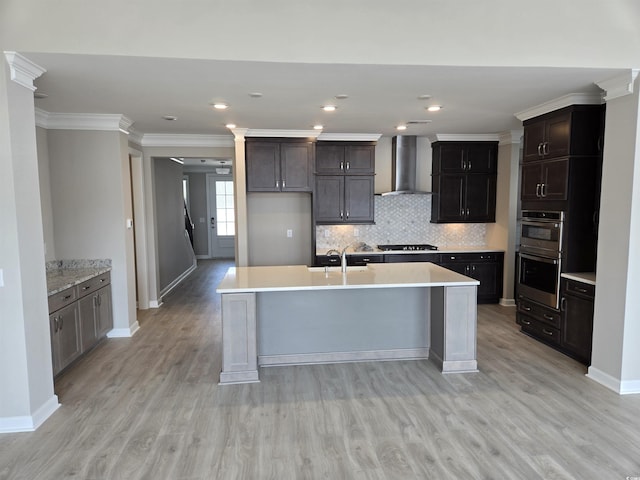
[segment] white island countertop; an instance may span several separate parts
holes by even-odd
[[[308,267],[304,265],[277,266],[231,267],[217,288],[217,293],[239,293],[308,290],[383,288],[417,287],[466,286],[480,285],[478,281],[431,263],[416,262],[412,263],[382,263],[356,267],[348,267],[347,273],[342,273],[340,267],[318,267]]]

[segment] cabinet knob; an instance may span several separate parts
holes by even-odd
[[[344,170],[344,163],[342,160],[340,163],[340,170]]]
[[[540,192],[540,196],[543,198],[546,197],[546,183],[542,183],[541,186]]]
[[[275,188],[279,188],[279,182],[277,179],[275,183]]]
[[[350,163],[348,160],[346,163],[346,170],[349,170],[350,168]]]
[[[543,155],[542,151],[543,145],[544,144],[540,143],[538,145],[538,156],[543,156]]]
[[[282,188],[285,189],[286,187],[286,181],[284,178],[282,181]]]

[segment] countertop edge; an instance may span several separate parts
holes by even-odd
[[[65,283],[61,285],[56,285],[53,287],[48,286],[47,295],[51,296],[73,287],[85,281],[111,271],[113,267],[107,266],[102,267],[97,267],[92,269],[91,273],[84,272],[86,269],[78,269],[83,271],[83,273],[79,275],[73,275],[75,269],[62,269],[69,278],[65,278]]]
[[[561,277],[572,280],[591,285],[596,286],[596,274],[593,272],[564,272],[566,273],[561,273]]]
[[[437,250],[414,250],[410,251],[402,250],[393,250],[385,251],[377,249],[369,251],[346,251],[347,255],[361,255],[384,254],[437,254],[442,253],[446,254],[455,253],[504,253],[505,249],[494,248],[492,247],[482,246],[480,247],[450,247],[440,248]],[[316,250],[315,256],[326,256],[327,250]]]

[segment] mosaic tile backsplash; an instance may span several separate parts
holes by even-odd
[[[341,249],[355,242],[363,242],[374,247],[379,244],[413,244],[426,243],[438,246],[456,247],[463,246],[485,246],[486,224],[430,224],[432,195],[406,195],[384,196],[375,195],[375,225],[329,225],[316,227],[316,243],[318,251],[333,248]]]

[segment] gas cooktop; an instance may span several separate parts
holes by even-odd
[[[393,245],[376,245],[380,250],[387,251],[414,251],[437,250],[439,247],[433,245],[427,244],[395,244]]]

